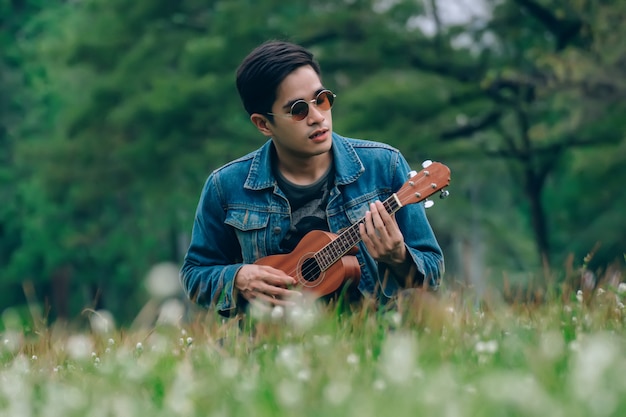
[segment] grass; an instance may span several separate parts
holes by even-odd
[[[593,291],[546,296],[539,302],[502,303],[498,297],[487,297],[479,303],[457,292],[443,291],[436,297],[422,295],[392,311],[380,312],[366,305],[349,313],[311,303],[288,311],[256,312],[243,321],[224,321],[211,315],[197,314],[179,324],[167,323],[121,330],[99,326],[82,331],[60,326],[43,327],[29,334],[8,325],[3,333],[0,346],[0,415],[15,416],[322,416],[362,417],[373,416],[626,416],[626,357],[624,285],[617,288],[600,288]],[[12,321],[4,314],[5,324]]]

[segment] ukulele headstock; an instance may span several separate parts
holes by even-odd
[[[409,178],[402,187],[396,194],[396,195],[402,206],[422,202],[437,192],[440,192],[440,198],[444,198],[448,196],[449,192],[443,189],[448,186],[450,182],[450,169],[446,166],[438,162],[426,161],[422,164],[423,168],[420,172],[412,171],[409,174]],[[429,200],[424,203],[426,208],[431,207],[434,203]]]

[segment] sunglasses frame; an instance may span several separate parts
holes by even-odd
[[[304,120],[308,117],[310,109],[311,104],[315,105],[318,108],[320,108],[318,104],[318,99],[324,94],[328,96],[323,100],[328,100],[329,104],[329,108],[325,110],[321,109],[323,111],[327,111],[331,109],[334,103],[336,96],[331,90],[327,89],[323,89],[316,95],[314,99],[310,100],[303,100],[301,99],[296,101],[291,105],[289,113],[283,114],[274,113],[268,112],[267,115],[277,116],[287,118],[293,118],[294,121],[300,121]],[[306,112],[302,116],[293,114],[294,107],[300,103],[304,103],[308,106]]]

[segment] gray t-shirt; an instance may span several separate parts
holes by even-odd
[[[285,194],[289,201],[292,212],[291,215],[292,221],[289,230],[281,243],[281,249],[287,252],[291,252],[305,235],[312,230],[318,230],[329,231],[326,215],[326,208],[332,186],[334,175],[334,171],[331,167],[323,176],[314,183],[304,186],[291,183],[275,168],[275,174],[279,187]]]

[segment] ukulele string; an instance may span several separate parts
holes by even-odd
[[[340,236],[331,241],[312,255],[309,259],[313,259],[314,263],[307,265],[302,269],[301,274],[305,279],[311,275],[325,271],[344,255],[361,240],[360,234],[357,232],[359,224],[363,222],[364,218],[347,228]],[[291,276],[297,276],[298,266],[287,274]],[[350,244],[343,243],[345,235],[351,238]],[[341,243],[342,248],[334,248]]]

